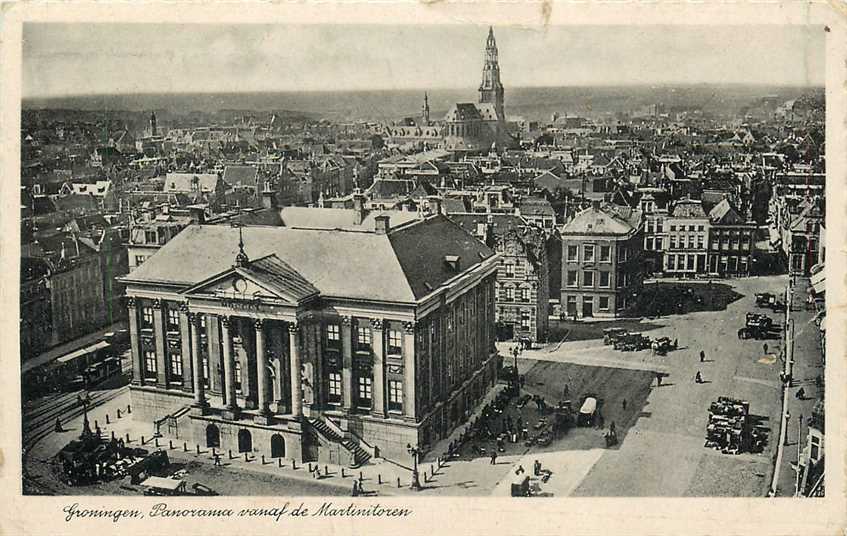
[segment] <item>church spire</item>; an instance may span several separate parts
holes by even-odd
[[[425,91],[424,102],[422,109],[422,122],[424,126],[430,126],[430,109],[428,101],[428,95]]]
[[[504,119],[504,89],[500,77],[498,51],[493,29],[493,27],[489,27],[489,32],[486,43],[485,52],[485,58],[482,76],[482,80],[479,90],[479,102],[494,104],[498,119]]]

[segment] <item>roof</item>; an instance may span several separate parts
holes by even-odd
[[[325,296],[406,303],[414,302],[456,275],[444,262],[445,255],[458,255],[464,272],[495,253],[443,216],[438,215],[390,230],[388,234],[334,229],[306,229],[290,227],[242,227],[243,239],[248,256],[257,260],[274,255]],[[221,225],[190,225],[126,277],[127,282],[156,284],[167,283],[189,287],[230,269],[238,252],[239,229]]]
[[[230,187],[240,186],[246,186],[257,187],[259,169],[255,166],[241,165],[227,165],[224,170],[223,179]]]
[[[420,219],[420,215],[416,212],[395,210],[367,211],[361,224],[355,226],[355,209],[331,208],[315,208],[290,206],[280,209],[281,225],[289,227],[330,229],[363,230],[371,231],[375,229],[375,218],[380,215],[386,215],[390,218],[389,222],[392,227]]]
[[[494,213],[490,215],[492,220],[494,235],[498,237],[503,236],[510,231],[523,227],[527,225],[527,221],[520,216],[509,214]],[[449,218],[466,231],[472,234],[476,234],[478,224],[487,224],[489,214],[475,213],[458,213],[456,214],[450,214]]]
[[[522,200],[519,206],[520,213],[524,216],[547,216],[554,217],[555,213],[551,204],[546,199],[529,197]]]
[[[482,118],[476,105],[472,103],[456,103],[450,108],[445,117],[445,121],[449,122],[481,120]]]
[[[198,190],[202,192],[211,192],[215,191],[218,180],[217,174],[199,173],[168,173],[165,180],[164,189],[167,192],[190,192]],[[194,186],[196,180],[197,187]]]
[[[273,253],[272,255],[255,260],[244,266],[237,269],[261,282],[271,289],[293,297],[298,301],[320,293],[316,288],[300,274],[289,265],[280,259]]]
[[[709,213],[709,218],[713,223],[732,224],[744,223],[744,221],[729,201],[729,200],[725,198],[715,205]]]
[[[669,217],[685,219],[705,219],[707,216],[702,206],[701,200],[680,200],[674,205]]]
[[[578,234],[626,235],[635,232],[636,228],[617,214],[614,209],[611,209],[607,206],[596,207],[592,206],[580,212],[569,222],[562,229],[562,234]]]

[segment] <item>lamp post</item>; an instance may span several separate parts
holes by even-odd
[[[83,429],[80,436],[81,439],[85,439],[89,438],[92,434],[87,414],[87,408],[90,403],[90,399],[86,391],[85,397],[78,395],[79,402],[83,407]]]
[[[515,392],[515,396],[518,397],[520,396],[520,378],[518,370],[518,349],[516,345],[513,349],[514,365],[514,372]]]
[[[410,488],[417,491],[421,491],[421,487],[419,479],[418,466],[418,457],[420,450],[418,447],[413,447],[409,444],[407,444],[407,450],[412,457],[413,461],[413,465],[412,478]]]

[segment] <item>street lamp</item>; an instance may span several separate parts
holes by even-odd
[[[516,398],[520,396],[520,379],[518,369],[518,354],[519,354],[517,346],[513,347],[514,367],[514,382]]]
[[[90,399],[86,391],[85,398],[78,394],[78,399],[80,403],[83,407],[83,428],[82,432],[80,436],[81,439],[88,439],[92,434],[87,414],[87,408],[90,403]]]
[[[412,457],[413,461],[413,465],[412,478],[410,486],[412,490],[420,491],[421,487],[419,479],[418,466],[418,456],[420,452],[419,447],[413,447],[407,443],[407,450]]]

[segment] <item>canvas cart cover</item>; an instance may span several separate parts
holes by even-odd
[[[584,402],[580,410],[580,414],[591,414],[595,412],[597,405],[597,400],[589,396]]]
[[[183,484],[183,480],[151,476],[141,483],[142,486],[173,491],[176,491]]]

